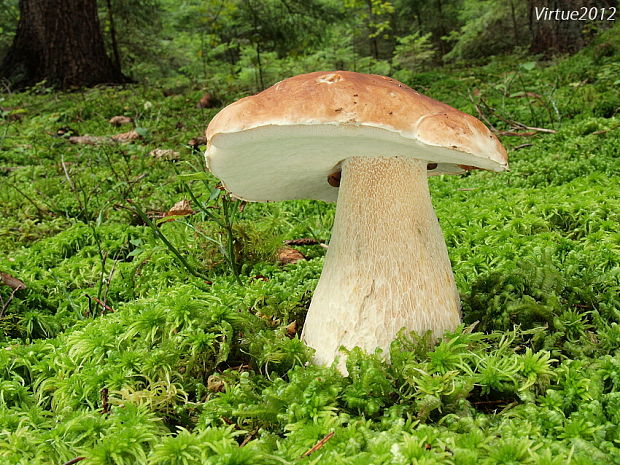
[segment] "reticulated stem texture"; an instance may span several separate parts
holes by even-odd
[[[302,334],[303,341],[316,350],[315,363],[329,365],[340,355],[339,369],[346,373],[344,363],[345,355],[338,351],[341,345],[350,348],[357,346],[371,353],[379,346],[387,356],[391,342],[402,327],[422,333],[430,329],[437,336],[456,327],[460,321],[460,303],[443,235],[431,203],[427,179],[427,165],[425,161],[401,157],[377,158],[351,157],[343,162],[334,226],[322,273],[309,309]]]

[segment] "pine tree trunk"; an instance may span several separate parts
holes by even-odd
[[[96,0],[19,0],[20,17],[14,41],[0,67],[0,75],[8,80],[14,88],[22,88],[46,80],[48,84],[63,89],[75,86],[90,86],[102,83],[120,83],[129,81],[106,54],[98,17]]]

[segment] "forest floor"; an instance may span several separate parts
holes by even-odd
[[[318,245],[294,245],[307,258],[286,265],[277,261],[285,240],[309,238],[328,242],[335,206],[314,200],[240,205],[217,188],[217,180],[204,170],[200,137],[217,110],[195,108],[204,91],[189,88],[178,94],[139,85],[58,93],[40,86],[27,92],[0,96],[0,345],[0,461],[4,464],[60,464],[84,456],[84,464],[265,464],[298,462],[336,464],[620,464],[620,41],[610,33],[576,55],[547,61],[534,57],[498,57],[483,65],[446,68],[415,74],[406,85],[492,123],[509,152],[510,172],[478,172],[430,179],[433,202],[442,225],[462,301],[464,324],[435,345],[425,336],[403,334],[392,344],[390,364],[356,349],[348,355],[348,378],[332,368],[307,365],[312,353],[298,339],[326,250]],[[131,117],[131,122],[115,128],[108,120],[119,115]]]

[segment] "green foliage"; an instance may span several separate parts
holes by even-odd
[[[383,61],[359,56],[369,37],[350,37],[343,25],[325,26],[321,38],[299,36],[285,49],[271,30],[237,37],[232,32],[247,11],[242,3],[224,2],[218,18],[217,2],[191,3],[184,12],[163,1],[161,7],[176,14],[170,21],[188,25],[175,39],[188,46],[174,61],[189,76],[200,76],[202,66],[191,54],[203,49],[213,92],[230,99],[256,87],[258,43],[265,82],[310,69],[340,67],[389,73],[390,41],[397,46],[392,65],[415,89],[476,115],[477,104],[498,131],[510,130],[509,120],[557,131],[525,137],[503,137],[511,158],[511,170],[505,174],[472,172],[462,177],[431,178],[430,186],[461,294],[464,326],[436,341],[430,335],[400,334],[386,354],[350,350],[347,357],[348,378],[332,367],[312,366],[312,352],[300,340],[300,330],[322,267],[323,249],[312,245],[301,248],[308,260],[281,267],[274,259],[281,240],[308,237],[328,241],[335,207],[315,200],[243,205],[215,190],[216,180],[204,172],[200,153],[186,145],[218,110],[194,108],[203,90],[189,84],[165,98],[160,87],[102,88],[64,94],[49,92],[43,84],[26,94],[4,95],[0,136],[0,270],[24,281],[26,290],[0,285],[0,462],[10,464],[64,463],[82,455],[97,464],[289,463],[378,464],[613,463],[620,439],[620,271],[618,130],[617,61],[620,45],[613,31],[601,35],[589,49],[553,63],[526,56],[496,57],[483,66],[417,71],[415,62],[425,51],[442,49],[436,39],[439,23],[401,35],[403,15],[426,11],[426,4],[402,1],[392,14],[388,38],[376,37]],[[60,133],[63,128],[94,136],[116,133],[106,120],[118,114],[131,115],[145,138],[128,144],[76,146]],[[164,215],[179,200],[188,200],[194,212],[182,216]],[[156,147],[179,151],[176,162],[148,155]],[[202,25],[204,47],[191,38],[194,21]],[[285,2],[264,3],[270,15],[280,14]],[[281,17],[272,27],[285,30],[299,25]],[[298,21],[308,21],[317,11],[299,12]],[[146,216],[146,222],[127,201],[129,197]],[[307,458],[300,457],[323,440]]]
[[[166,65],[166,60],[162,55],[162,49],[171,54],[175,51],[165,44],[165,39],[154,41],[153,37],[158,37],[162,30],[165,20],[161,0],[107,0],[98,2],[99,10],[99,17],[104,41],[109,55],[115,59],[115,54],[113,46],[115,41],[122,70],[131,70],[131,74],[143,76],[146,70],[163,69]],[[114,39],[112,35],[114,31]]]
[[[404,71],[414,72],[422,70],[428,66],[434,58],[435,52],[430,41],[430,33],[422,35],[418,32],[404,37],[399,38],[393,54],[393,64],[402,70],[397,75],[397,79],[405,81],[412,80],[413,74],[403,75]]]
[[[462,25],[460,29],[451,31],[448,35],[449,40],[454,44],[449,53],[444,56],[446,60],[478,58],[513,51],[516,46],[526,46],[531,39],[529,31],[528,18],[528,4],[514,0],[503,1],[489,0],[482,1],[474,0],[465,0],[459,12],[459,18]]]
[[[17,22],[19,16],[18,3],[16,0],[2,0],[0,3],[0,56],[4,56],[4,55],[10,46],[16,28]]]
[[[361,13],[361,17],[368,25],[370,37],[377,37],[385,34],[390,28],[389,19],[389,15],[394,12],[394,6],[391,0],[372,0],[368,1],[352,0],[345,0],[344,4],[346,8],[355,9],[359,9]]]

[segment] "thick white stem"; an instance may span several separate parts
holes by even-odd
[[[357,346],[371,353],[379,346],[387,356],[390,343],[402,327],[422,333],[430,329],[437,337],[446,330],[454,329],[460,323],[460,303],[443,235],[431,203],[427,180],[427,165],[425,161],[401,157],[379,158],[351,157],[343,162],[337,207],[332,235],[321,276],[308,312],[302,335],[307,344],[316,350],[315,362],[319,364],[331,364],[337,355],[342,359],[338,367],[344,372],[344,354],[338,351],[341,345],[350,348]]]

